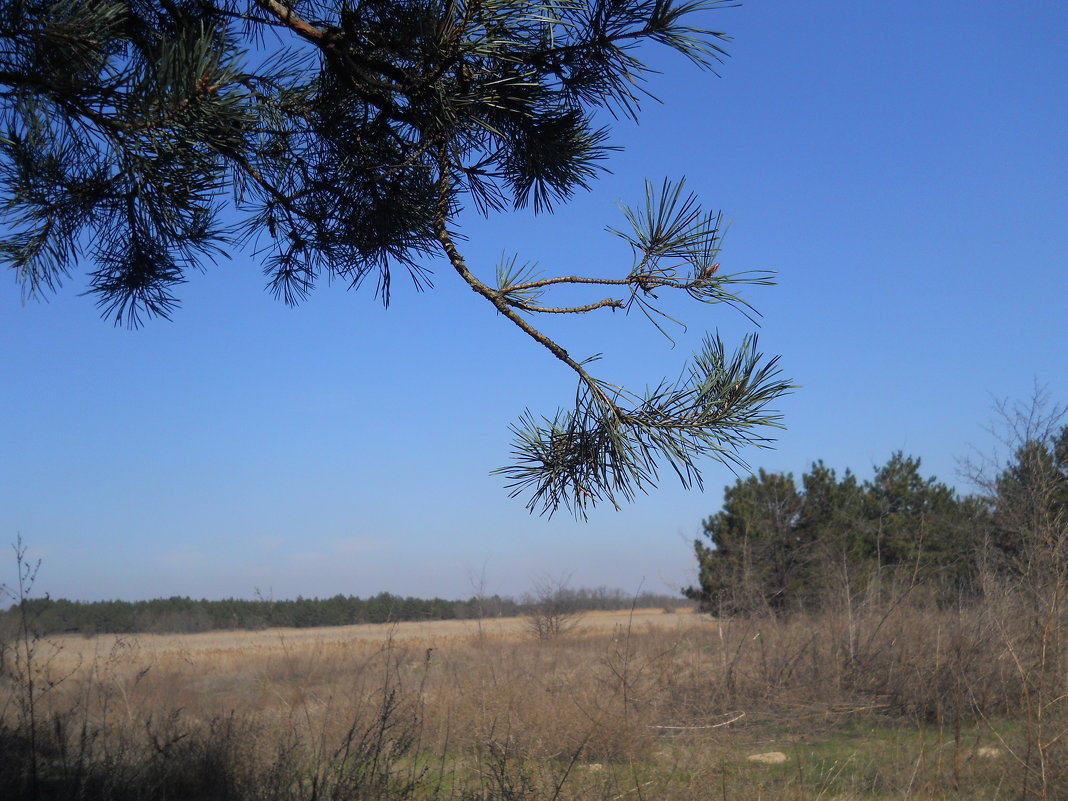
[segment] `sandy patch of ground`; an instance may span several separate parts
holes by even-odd
[[[747,761],[765,764],[781,764],[787,762],[787,755],[782,752],[775,751],[748,755]]]

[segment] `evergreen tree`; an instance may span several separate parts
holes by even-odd
[[[945,538],[949,535],[946,524],[954,511],[955,497],[953,490],[932,477],[925,480],[920,472],[920,460],[899,452],[892,455],[888,462],[877,470],[872,480],[865,484],[866,517],[873,531],[869,536],[876,560],[882,565],[909,567],[928,553],[945,550]]]
[[[973,500],[959,498],[952,488],[933,477],[925,478],[920,473],[920,460],[897,452],[864,486],[864,493],[870,553],[879,572],[886,570],[909,581],[922,581],[928,584],[941,583],[946,600],[951,600],[963,590],[974,572],[977,554],[984,530],[982,506]]]
[[[9,0],[0,6],[0,254],[30,298],[56,289],[77,265],[87,265],[91,291],[106,316],[129,326],[176,312],[179,288],[191,272],[244,245],[260,256],[271,292],[288,303],[298,303],[325,277],[357,287],[369,283],[387,304],[398,268],[420,289],[430,286],[432,259],[444,259],[457,277],[577,375],[576,404],[544,419],[527,413],[515,427],[514,463],[501,471],[514,494],[529,494],[528,507],[552,514],[563,504],[581,516],[597,502],[617,503],[653,486],[666,466],[686,485],[701,485],[700,459],[736,460],[741,446],[766,443],[766,428],[779,420],[767,405],[789,388],[749,337],[731,354],[718,338],[708,338],[683,377],[635,394],[590,374],[590,360],[575,357],[532,322],[541,314],[584,314],[606,309],[638,309],[660,326],[659,293],[674,290],[702,303],[744,306],[738,285],[770,282],[767,274],[719,271],[722,216],[703,210],[681,182],[646,186],[646,203],[625,211],[626,225],[615,233],[631,246],[634,261],[608,276],[541,275],[514,256],[493,268],[467,263],[455,224],[463,205],[487,214],[528,206],[548,212],[593,181],[612,146],[598,114],[637,119],[650,71],[638,55],[643,44],[662,44],[707,69],[724,55],[725,35],[697,24],[725,0],[128,0]],[[577,303],[568,289],[601,292]],[[553,290],[563,290],[569,300],[552,301]]]
[[[959,498],[949,486],[920,474],[920,460],[897,452],[862,485],[848,469],[841,480],[820,460],[802,478],[800,492],[790,475],[760,472],[725,488],[723,510],[703,522],[705,541],[694,542],[699,569],[699,585],[682,591],[708,611],[733,614],[815,607],[833,598],[853,599],[871,587],[899,579],[911,586],[924,585],[927,598],[948,604],[976,591],[977,557],[987,526],[986,508],[978,498]]]
[[[824,600],[829,588],[848,593],[850,597],[862,590],[870,578],[870,561],[864,514],[864,489],[849,469],[839,481],[836,472],[818,460],[802,478],[804,500],[797,526],[799,539],[806,544],[808,556],[812,563],[802,603],[818,603]]]
[[[998,551],[1019,571],[1026,574],[1043,574],[1047,577],[1068,577],[1068,425],[1030,438],[1018,445],[1013,458],[996,479],[993,500],[993,542]]]
[[[704,521],[704,534],[710,543],[694,542],[700,571],[700,588],[689,587],[683,593],[700,603],[701,608],[719,613],[748,613],[780,609],[793,600],[803,584],[803,551],[797,533],[797,524],[803,502],[792,476],[760,470],[758,474],[741,479],[725,490],[723,510]]]

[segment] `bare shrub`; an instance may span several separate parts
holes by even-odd
[[[570,577],[556,577],[544,576],[534,581],[532,592],[525,596],[524,603],[527,609],[527,630],[538,639],[545,640],[552,639],[572,631],[578,625],[582,617],[577,601],[576,593],[570,586]]]
[[[1055,799],[1068,797],[1068,571],[1068,417],[1068,407],[1051,403],[1048,394],[1037,385],[1029,401],[1018,403],[998,402],[993,432],[1003,451],[965,464],[965,472],[985,492],[993,513],[993,527],[983,561],[983,581],[992,627],[996,631],[1005,661],[1012,666],[1020,691],[1018,717],[1023,717],[1023,738],[1009,750],[1020,769],[1021,798]]]

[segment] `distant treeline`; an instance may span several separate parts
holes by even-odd
[[[26,618],[35,632],[42,634],[73,633],[190,633],[226,629],[254,630],[279,627],[298,628],[423,620],[471,619],[523,615],[539,602],[537,598],[527,597],[521,600],[496,595],[457,600],[403,597],[383,592],[367,598],[339,595],[324,599],[299,597],[294,600],[198,600],[182,597],[131,602],[123,601],[77,602],[63,599],[37,598],[25,600]],[[675,596],[646,593],[635,596],[618,589],[565,589],[555,590],[564,594],[574,611],[610,610],[637,607],[676,607],[687,603]],[[0,631],[13,631],[20,617],[20,606],[16,604],[0,614]]]

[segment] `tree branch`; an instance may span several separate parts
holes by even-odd
[[[617,299],[607,298],[600,301],[582,306],[568,307],[546,307],[534,305],[520,301],[510,300],[506,298],[506,302],[514,308],[530,312],[562,314],[572,314],[589,312],[601,308],[625,308],[625,303]]]
[[[334,39],[331,31],[316,27],[297,14],[292,9],[275,0],[254,0],[258,5],[285,25],[307,40],[321,46],[329,43]]]
[[[447,228],[449,201],[450,175],[447,164],[447,155],[443,147],[439,160],[439,195],[437,211],[433,222],[435,232],[444,252],[457,273],[472,289],[490,302],[498,311],[575,372],[585,384],[621,417],[623,413],[592,376],[564,348],[530,324],[514,310],[501,291],[493,289],[481,281],[469,270],[464,259],[457,249]]]

